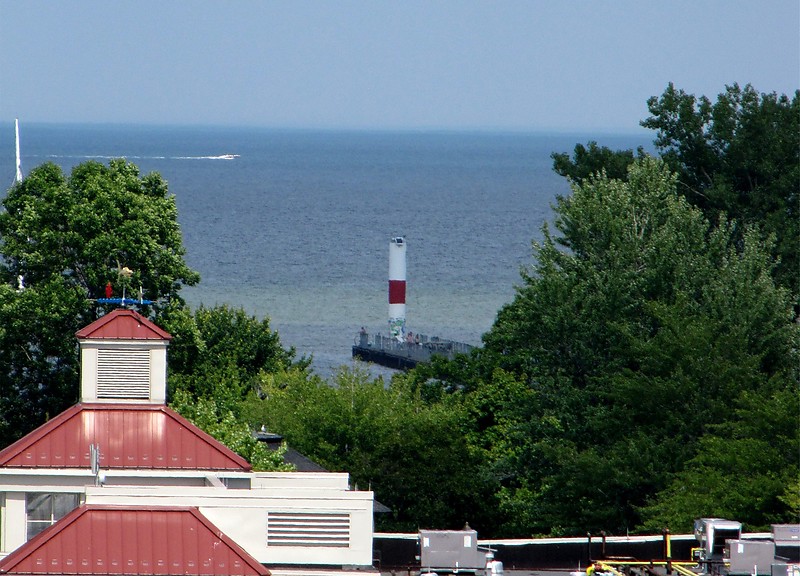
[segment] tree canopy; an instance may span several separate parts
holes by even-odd
[[[513,301],[501,309],[491,330],[484,336],[485,348],[463,363],[430,368],[425,376],[449,391],[468,390],[471,397],[493,389],[491,375],[501,368],[528,388],[518,404],[501,410],[502,425],[488,406],[477,411],[478,438],[494,440],[487,454],[490,470],[511,472],[496,476],[500,516],[495,522],[501,535],[580,534],[590,531],[626,532],[675,521],[674,530],[689,530],[686,518],[734,513],[751,528],[763,528],[768,521],[790,520],[793,510],[788,486],[798,473],[798,434],[787,415],[798,407],[797,336],[789,291],[775,284],[770,240],[751,227],[740,228],[724,219],[712,224],[678,192],[679,179],[661,159],[645,158],[633,161],[623,181],[601,173],[573,183],[571,195],[556,202],[555,234],[546,225],[542,242],[534,244],[534,266],[526,271]],[[715,496],[698,500],[686,497],[682,481],[703,482],[705,477],[692,468],[717,466],[705,491]],[[754,451],[779,430],[783,442],[753,461],[737,456],[736,449]],[[733,489],[762,495],[746,507],[716,496]],[[765,403],[757,414],[768,414],[772,427],[747,412],[757,397]],[[747,442],[737,434],[746,430]]]
[[[96,319],[99,310],[92,300],[104,295],[106,283],[111,282],[116,295],[121,296],[123,287],[135,297],[141,287],[145,297],[156,302],[149,312],[157,315],[172,306],[181,306],[180,287],[197,283],[200,276],[186,265],[174,197],[169,195],[166,183],[157,173],[140,176],[137,166],[123,160],[111,160],[108,166],[92,161],[75,166],[68,178],[56,164],[46,163],[32,170],[22,182],[13,184],[4,199],[0,213],[0,385],[0,444],[11,442],[78,400],[78,356],[74,332]],[[131,271],[130,277],[120,272],[125,268]]]
[[[270,329],[269,318],[259,319],[249,315],[242,309],[236,309],[223,305],[208,307],[202,305],[194,311],[185,308],[172,308],[163,316],[162,324],[174,337],[170,347],[170,386],[172,390],[183,389],[195,397],[214,397],[220,400],[219,393],[224,389],[226,397],[242,399],[254,388],[261,373],[281,372],[296,364],[301,368],[306,368],[309,362],[306,358],[294,363],[295,349],[283,349],[277,333]],[[225,387],[219,386],[224,379]]]
[[[527,276],[516,300],[499,314],[497,323],[486,336],[486,348],[512,359],[517,353],[533,387],[545,385],[554,401],[554,412],[571,419],[563,424],[565,446],[554,478],[547,479],[541,515],[559,526],[569,517],[577,530],[582,526],[622,531],[642,522],[637,508],[694,454],[708,426],[726,421],[729,404],[746,390],[770,392],[776,381],[790,391],[796,364],[796,335],[788,292],[773,285],[770,246],[754,231],[745,231],[740,249],[737,232],[725,222],[713,227],[676,193],[676,180],[662,163],[649,160],[633,163],[626,183],[599,177],[574,188],[572,197],[559,203],[556,225],[561,235],[536,247],[536,273]],[[577,500],[583,502],[582,509],[566,515]]]
[[[713,101],[707,97],[689,94],[670,83],[661,96],[650,98],[647,103],[651,116],[641,122],[642,126],[657,131],[654,144],[662,159],[678,176],[678,192],[702,210],[707,219],[713,223],[721,216],[736,225],[740,240],[745,228],[757,226],[764,236],[775,235],[773,252],[779,259],[773,272],[778,282],[791,290],[797,303],[800,296],[800,223],[798,189],[800,181],[800,89],[791,96],[757,92],[752,86],[730,85]],[[553,154],[554,170],[575,180],[581,180],[604,170],[609,177],[625,179],[624,170],[636,158],[631,150],[613,151],[592,141],[587,147],[577,144],[572,158],[562,152]]]
[[[248,402],[256,399],[255,394],[262,379],[276,373],[292,372],[299,378],[308,378],[308,359],[294,361],[294,349],[284,349],[276,332],[272,331],[267,318],[261,320],[249,315],[242,309],[234,309],[222,305],[211,308],[200,306],[195,312],[185,308],[172,308],[162,317],[162,325],[174,336],[170,346],[168,383],[171,407],[248,460],[256,470],[289,470],[293,468],[282,461],[285,450],[273,451],[254,438],[253,431],[263,425],[263,421],[255,422],[249,419],[245,408]]]
[[[197,284],[200,276],[186,265],[174,197],[169,195],[166,182],[156,172],[141,177],[137,166],[122,159],[115,159],[106,166],[96,161],[85,162],[74,167],[69,177],[65,177],[60,167],[50,162],[36,168],[22,181],[11,188],[3,202],[3,211],[0,215],[0,248],[6,277],[22,276],[27,287],[34,287],[59,275],[67,285],[81,289],[88,299],[103,297],[107,282],[111,282],[117,295],[121,295],[123,284],[135,294],[141,287],[147,298],[156,301],[156,308],[164,308],[169,301],[179,298],[180,286]],[[131,278],[120,277],[122,267],[132,271]]]
[[[471,421],[460,399],[452,397],[429,403],[400,376],[386,387],[382,379],[371,380],[366,373],[356,368],[341,370],[330,382],[295,371],[263,375],[259,388],[260,396],[252,399],[245,409],[246,419],[254,424],[264,423],[268,428],[283,435],[289,444],[332,471],[348,471],[352,483],[363,489],[372,488],[377,499],[392,510],[389,514],[376,517],[380,530],[413,531],[424,525],[460,529],[468,520],[472,526],[480,525],[491,497],[484,480],[477,472],[481,462],[480,455],[470,448],[466,435]]]

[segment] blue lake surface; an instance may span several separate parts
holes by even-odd
[[[513,298],[521,266],[531,265],[531,241],[540,238],[543,222],[552,220],[551,206],[557,195],[569,194],[568,183],[552,171],[551,152],[571,152],[575,144],[593,140],[615,149],[647,145],[647,136],[623,135],[286,131],[248,128],[21,125],[22,172],[50,160],[66,169],[89,159],[128,158],[144,172],[157,171],[168,181],[170,192],[175,195],[188,263],[201,274],[201,284],[183,291],[190,305],[228,303],[259,317],[268,316],[284,344],[313,357],[315,370],[326,377],[342,365],[349,365],[354,336],[362,325],[372,332],[387,332],[388,243],[391,236],[404,235],[407,240],[407,328],[415,332],[477,344],[492,324],[499,308]],[[6,175],[9,187],[14,177],[14,129],[9,123],[0,124],[0,176]]]

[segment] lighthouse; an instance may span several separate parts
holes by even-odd
[[[21,167],[20,145],[19,136],[19,123],[17,118],[15,121],[15,131],[16,153],[16,168],[15,183],[19,183],[22,182],[23,178]]]
[[[404,236],[394,236],[389,241],[389,280],[388,284],[389,314],[389,336],[378,334],[371,336],[363,326],[356,336],[352,350],[353,358],[375,363],[389,368],[406,370],[415,367],[421,362],[430,362],[433,356],[439,356],[452,360],[459,354],[469,354],[474,347],[464,343],[443,339],[437,336],[429,338],[421,334],[414,334],[413,340],[410,332],[406,333],[406,241]]]
[[[397,236],[390,239],[389,250],[389,331],[391,337],[399,341],[403,341],[405,337],[406,299],[406,246],[405,237]]]

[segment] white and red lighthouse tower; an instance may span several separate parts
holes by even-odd
[[[400,341],[404,341],[405,335],[406,303],[406,245],[405,238],[401,236],[391,238],[389,247],[389,332],[392,337]]]

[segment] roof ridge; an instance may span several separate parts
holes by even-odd
[[[85,517],[91,521],[93,515],[105,512],[130,512],[142,516],[168,512],[188,514],[207,531],[208,535],[224,544],[232,553],[248,566],[256,574],[266,576],[271,573],[241,546],[223,532],[194,506],[150,506],[146,507],[131,505],[84,504],[70,512],[53,525],[47,528],[0,561],[0,573],[13,573],[17,566],[27,571],[23,563],[30,560],[35,562],[34,556],[51,541],[55,541],[64,533],[72,527],[79,529],[78,523]],[[93,566],[75,573],[82,574],[107,574],[109,569],[105,564],[98,573]],[[61,561],[70,552],[76,555],[73,561],[78,559],[78,550],[59,547]],[[91,523],[88,534],[82,534],[82,539],[93,539]],[[54,574],[46,566],[42,572],[44,574]],[[133,519],[129,517],[124,519],[129,522]],[[123,526],[122,520],[116,527]],[[201,550],[194,550],[198,555]],[[104,552],[110,552],[107,547]],[[217,551],[215,543],[213,549]],[[107,556],[104,560],[109,561]]]
[[[121,465],[113,465],[112,458],[120,459],[125,453],[105,453],[106,458],[100,462],[103,469],[133,468],[156,469],[177,469],[214,470],[218,469],[251,471],[252,467],[247,460],[182,416],[174,410],[163,404],[110,404],[79,403],[66,410],[17,441],[0,451],[0,467],[49,468],[79,468],[90,467],[83,456],[72,455],[73,462],[66,462],[66,453],[61,455],[63,461],[53,464],[54,452],[47,442],[48,437],[57,433],[83,413],[124,412],[160,412],[167,421],[172,421],[178,426],[178,430],[190,435],[221,457],[218,461],[229,463],[218,467],[205,467],[198,465],[192,469],[183,463],[172,466],[165,460],[162,466],[156,466],[152,461],[143,466],[141,460],[135,458],[129,466],[126,459]],[[44,455],[39,458],[44,464],[34,461],[10,464],[13,460],[27,457],[30,461],[34,456],[25,454],[27,448],[34,452],[37,444],[43,445]],[[79,427],[85,431],[88,440],[102,444],[96,436],[100,434],[94,426],[87,426],[82,422]],[[185,459],[196,459],[196,454],[185,455]],[[121,440],[125,440],[126,434],[130,431],[125,429],[121,435]],[[132,437],[137,442],[142,441],[134,431]],[[64,442],[56,442],[56,447],[63,447]],[[167,444],[157,446],[163,450]],[[122,441],[122,451],[126,447]],[[166,422],[161,428],[167,428]]]
[[[78,339],[89,339],[116,322],[124,322],[126,318],[135,320],[138,324],[158,338],[145,338],[148,339],[154,339],[171,340],[172,336],[163,329],[139,313],[133,310],[125,308],[118,308],[102,316],[93,322],[79,330],[75,334]],[[142,338],[130,337],[110,336],[100,335],[99,338],[140,339]]]

